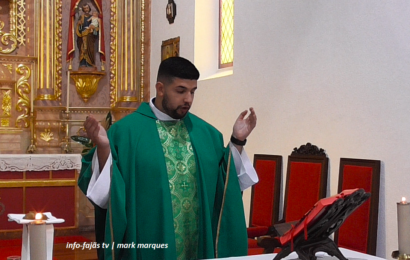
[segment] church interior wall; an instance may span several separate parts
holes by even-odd
[[[145,27],[151,34],[147,38],[145,70],[134,68],[135,72],[146,71],[144,85],[150,83],[147,95],[154,96],[157,69],[161,59],[161,43],[171,38],[180,37],[180,55],[193,61],[203,72],[192,111],[219,129],[228,142],[233,124],[240,112],[250,107],[255,107],[259,123],[247,142],[246,151],[252,160],[254,153],[283,155],[283,172],[286,172],[287,156],[295,147],[310,142],[325,150],[330,160],[328,196],[337,193],[339,158],[344,157],[382,160],[377,255],[385,258],[398,248],[396,204],[403,196],[409,198],[410,168],[407,150],[410,144],[409,130],[410,126],[410,91],[409,24],[410,3],[404,0],[388,1],[363,0],[359,2],[351,0],[340,1],[272,0],[253,1],[249,0],[235,1],[235,49],[233,68],[222,72],[214,69],[218,59],[213,44],[217,44],[216,22],[217,0],[180,0],[176,2],[177,14],[174,23],[170,24],[166,17],[166,1],[152,0],[147,2],[147,18],[151,23]],[[2,92],[7,92],[13,84],[24,87],[26,83],[18,85],[19,79],[24,79],[27,70],[33,73],[27,82],[36,92],[33,97],[19,97],[13,94],[13,109],[17,100],[23,100],[26,108],[35,107],[35,111],[27,109],[22,115],[13,110],[9,120],[2,118],[2,125],[13,138],[2,141],[9,146],[0,147],[1,153],[11,153],[6,150],[25,151],[30,141],[30,113],[36,112],[36,122],[46,124],[50,119],[60,123],[50,130],[57,132],[53,151],[46,143],[37,147],[39,153],[62,153],[60,145],[66,136],[59,130],[64,123],[59,114],[66,109],[67,65],[66,60],[69,5],[57,0],[51,9],[39,9],[38,1],[31,0],[26,2],[38,4],[27,6],[26,17],[33,17],[42,10],[56,10],[60,35],[52,34],[38,26],[39,20],[27,19],[26,45],[21,45],[11,56],[1,55],[3,65],[0,73]],[[70,106],[79,108],[72,118],[79,124],[70,133],[76,133],[86,113],[100,111],[98,116],[103,118],[112,105],[110,94],[111,81],[106,74],[95,96],[86,103],[75,92],[74,83],[71,82]],[[42,57],[40,52],[49,53],[53,44],[45,44],[36,38],[47,34],[61,45],[61,54]],[[110,17],[112,1],[102,0],[102,10],[105,18]],[[43,75],[37,72],[50,60],[59,64]],[[250,206],[250,189],[244,193],[245,214],[248,215]],[[129,54],[116,60],[122,65],[134,59]],[[28,125],[20,128],[14,127],[17,116],[22,116],[21,124]],[[125,99],[135,94],[136,90],[119,93]],[[122,40],[122,46],[132,46],[128,38]],[[110,43],[110,32],[105,30],[106,44]],[[104,19],[104,28],[110,28],[110,20]],[[23,64],[26,69],[19,74],[18,64]],[[38,137],[43,129],[36,124]],[[7,17],[9,12],[3,10],[0,15]],[[107,62],[105,67],[108,74],[111,65]],[[52,21],[55,13],[46,14]],[[53,96],[53,100],[38,98]],[[107,54],[111,55],[111,48],[107,47]],[[40,88],[41,83],[51,88]],[[114,103],[122,108],[122,102]],[[53,29],[54,24],[46,24]],[[120,55],[123,49],[117,49]],[[78,146],[76,152],[83,148]]]
[[[330,160],[328,196],[337,193],[339,162],[341,157],[382,160],[377,255],[385,258],[398,248],[396,204],[402,196],[410,197],[410,166],[407,152],[410,142],[410,89],[408,85],[410,81],[409,43],[410,35],[409,19],[410,3],[406,1],[324,1],[287,1],[283,0],[267,1],[235,0],[235,35],[233,75],[200,81],[192,112],[214,125],[223,133],[225,140],[229,139],[234,121],[241,111],[254,106],[258,117],[257,127],[249,138],[245,149],[251,159],[255,153],[283,155],[284,161],[283,172],[286,172],[287,157],[295,147],[310,142],[325,150]],[[195,5],[193,1],[184,0],[178,1],[175,22],[171,26],[165,18],[165,6],[162,1],[152,0],[151,96],[155,94],[155,74],[160,61],[160,45],[164,39],[181,36],[180,55],[200,64],[198,52],[207,50],[195,49]],[[248,215],[250,191],[244,193],[245,210]]]

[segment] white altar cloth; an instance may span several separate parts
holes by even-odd
[[[385,258],[382,258],[366,254],[361,253],[354,251],[342,248],[339,248],[343,255],[350,260],[382,260]],[[238,257],[221,258],[219,259],[234,260],[272,260],[277,255],[275,254],[263,254],[261,255],[257,255]],[[325,253],[321,252],[317,252],[316,256],[318,260],[334,260],[339,258],[329,256]],[[293,252],[283,259],[289,260],[294,259],[298,259],[297,252]]]
[[[18,223],[19,224],[28,224],[36,220],[32,219],[24,219],[24,218],[26,214],[15,214],[11,213],[7,215],[8,217],[8,221],[14,221]],[[62,223],[66,220],[63,219],[54,217],[50,212],[47,212],[43,213],[47,218],[48,219],[43,221],[47,224],[53,224]]]
[[[81,154],[0,154],[0,171],[21,171],[19,172],[28,171],[38,171],[61,170],[73,169],[80,170],[81,168]]]

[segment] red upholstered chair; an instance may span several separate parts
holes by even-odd
[[[283,213],[283,218],[280,222],[285,224],[281,224],[273,225],[276,231],[276,235],[280,236],[291,227],[285,223],[297,221],[302,218],[305,213],[319,200],[326,197],[328,174],[328,159],[323,149],[320,149],[316,146],[309,143],[293,149],[295,150],[288,157],[287,176],[285,190],[284,208]]]
[[[248,231],[248,242],[249,254],[259,254],[263,252],[263,248],[258,247],[255,238],[260,236],[267,235],[271,226],[278,221],[279,215],[279,209],[280,193],[282,169],[282,156],[276,155],[254,154],[254,166],[259,178],[259,182],[252,187],[251,199],[250,220]]]
[[[376,253],[377,237],[378,214],[380,179],[380,166],[381,162],[378,160],[372,160],[341,158],[340,161],[339,180],[338,191],[355,188],[362,188],[367,192],[371,193],[371,198],[367,201],[349,217],[335,234],[334,240],[338,246],[364,253],[375,255]]]

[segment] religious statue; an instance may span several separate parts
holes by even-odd
[[[103,23],[102,0],[91,0],[82,4],[80,0],[71,0],[69,31],[67,50],[67,62],[69,65],[68,72],[68,78],[74,80],[75,85],[77,92],[86,103],[97,90],[100,79],[105,76],[105,51]],[[72,62],[75,56],[78,57],[78,70],[74,71],[72,67]],[[101,70],[97,69],[98,57],[98,53],[101,61]],[[69,96],[68,90],[67,86],[67,96]],[[69,106],[67,100],[67,107]]]
[[[96,61],[97,53],[99,53],[102,65],[101,70],[104,70],[105,54],[105,50],[104,37],[101,5],[103,1],[99,0],[95,0],[91,2],[85,3],[80,6],[79,0],[72,0],[71,7],[71,21],[69,25],[69,34],[67,54],[67,61],[71,64],[75,54],[78,58],[78,70],[94,71],[97,70]],[[76,42],[76,46],[72,43]]]
[[[95,17],[91,15],[91,9],[88,4],[84,4],[82,8],[83,13],[80,17],[77,23],[76,29],[77,41],[77,45],[79,52],[79,66],[80,71],[83,67],[88,67],[95,68],[95,42],[98,41],[98,34],[99,26],[98,28],[99,20],[98,15]]]

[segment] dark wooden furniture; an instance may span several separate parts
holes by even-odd
[[[377,160],[357,159],[347,158],[340,158],[339,182],[338,191],[355,188],[362,188],[367,192],[371,193],[371,198],[349,217],[336,233],[334,239],[338,246],[364,253],[375,255],[376,253],[377,237],[378,215],[380,180],[380,168],[381,162]]]
[[[290,222],[299,220],[319,199],[326,197],[327,186],[328,182],[328,158],[324,150],[310,143],[306,144],[294,149],[291,155],[288,156],[287,176],[285,188],[285,194],[283,216],[282,222]]]
[[[320,199],[326,197],[328,174],[328,159],[324,150],[310,143],[306,144],[294,149],[292,153],[288,157],[287,176],[285,188],[285,196],[283,214],[283,218],[271,228],[271,233],[275,236],[281,236],[287,231]]]
[[[279,214],[279,207],[281,187],[282,169],[282,156],[277,155],[255,154],[254,157],[254,166],[259,178],[259,182],[252,187],[250,216],[248,232],[248,248],[259,248],[261,253],[264,250],[257,245],[255,238],[260,236],[267,235],[271,226],[278,222]]]

